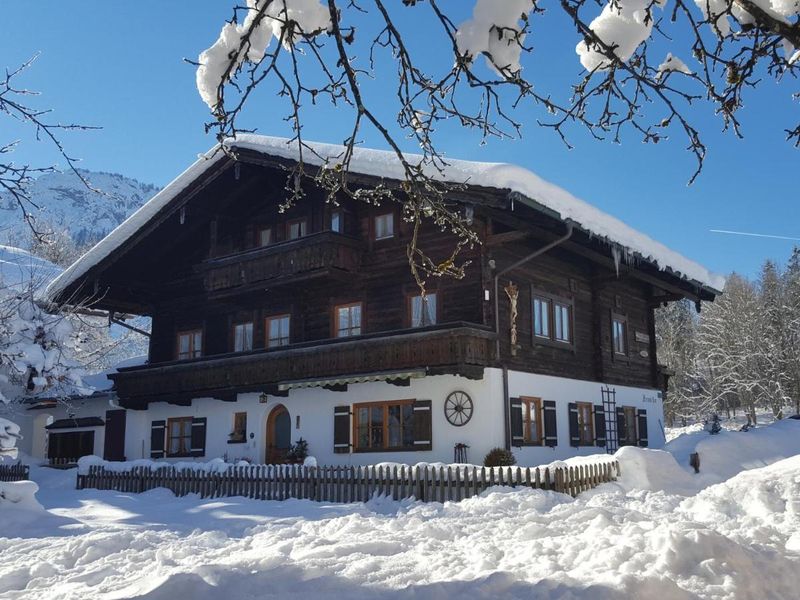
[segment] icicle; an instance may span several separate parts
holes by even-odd
[[[612,246],[611,251],[614,262],[616,272],[616,276],[619,277],[619,269],[621,257],[620,247],[616,246]]]

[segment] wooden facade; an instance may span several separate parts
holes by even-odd
[[[238,392],[260,390],[278,394],[291,382],[315,378],[330,379],[373,373],[411,372],[450,373],[479,379],[485,367],[503,367],[519,371],[645,388],[662,388],[655,348],[654,309],[659,303],[687,296],[696,301],[713,300],[714,291],[642,262],[635,266],[615,264],[610,245],[576,229],[569,239],[498,278],[498,301],[494,297],[495,274],[563,235],[566,225],[552,215],[517,201],[507,190],[471,188],[454,195],[455,206],[468,206],[481,242],[462,257],[470,262],[463,279],[431,280],[428,291],[436,296],[435,324],[413,328],[411,301],[419,292],[412,279],[405,254],[412,227],[401,219],[397,206],[372,206],[344,197],[336,207],[309,184],[304,200],[282,211],[285,182],[281,161],[242,156],[240,162],[223,161],[179,194],[143,228],[61,293],[60,300],[89,299],[98,309],[153,317],[148,364],[113,375],[122,406],[144,409],[151,400],[184,404],[199,396],[233,400]],[[533,298],[552,299],[569,318],[567,343],[534,335]],[[420,245],[433,259],[448,257],[455,239],[428,223],[422,228]],[[356,337],[337,338],[337,306],[360,304]],[[178,360],[180,332],[201,332],[201,350],[186,360]],[[277,316],[288,316],[289,330],[278,347],[271,347],[269,322]],[[510,343],[511,303],[502,289],[512,281],[518,290],[515,347]],[[624,353],[613,349],[613,319],[624,327]],[[237,324],[248,324],[246,343],[235,353]],[[388,220],[393,235],[385,235]]]

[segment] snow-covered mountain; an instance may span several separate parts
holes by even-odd
[[[30,187],[31,199],[42,209],[33,213],[39,221],[55,228],[65,228],[79,245],[95,242],[107,234],[157,192],[159,188],[119,174],[80,170],[95,189],[102,190],[102,194],[88,189],[73,172],[43,174]],[[10,196],[0,194],[0,242],[22,245],[29,237],[27,226],[22,220],[19,207]]]

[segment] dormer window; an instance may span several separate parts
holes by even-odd
[[[390,212],[384,214],[378,215],[374,217],[374,224],[373,231],[375,240],[387,239],[394,236],[394,214]]]

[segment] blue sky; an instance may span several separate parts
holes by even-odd
[[[535,119],[547,116],[537,107],[525,104],[514,115],[525,124],[522,140],[481,143],[477,135],[451,127],[441,129],[440,146],[450,157],[520,164],[716,271],[755,274],[766,257],[783,262],[791,251],[792,241],[710,234],[710,229],[727,229],[800,237],[797,180],[800,152],[785,142],[784,129],[800,120],[800,112],[789,96],[796,88],[768,80],[748,98],[742,114],[745,140],[721,132],[721,123],[707,106],[691,109],[710,150],[703,173],[692,187],[685,185],[695,166],[678,131],[673,131],[670,142],[644,146],[635,136],[626,136],[620,145],[596,142],[576,128],[570,135],[575,148],[569,151],[553,132],[537,127]],[[101,126],[103,130],[65,135],[69,151],[82,159],[85,168],[117,172],[160,185],[166,184],[214,142],[203,130],[209,113],[196,92],[193,68],[181,59],[194,58],[215,39],[234,2],[187,0],[140,0],[124,3],[90,0],[75,2],[4,0],[0,9],[0,66],[14,66],[39,51],[42,55],[24,80],[26,87],[44,92],[38,103],[55,109],[54,118]],[[567,22],[554,12],[543,20],[536,18],[529,41],[535,48],[533,56],[523,61],[527,78],[562,101],[568,97],[570,83],[577,82],[581,68],[573,49],[578,38]],[[402,9],[400,21],[429,64],[445,69],[451,57],[435,50],[436,30],[426,20],[428,8],[422,2],[412,9]],[[265,91],[250,105],[246,124],[267,135],[288,135],[283,101]],[[338,143],[347,133],[347,117],[327,106],[307,113],[304,132],[308,139]],[[377,77],[369,86],[370,101],[380,105],[389,97],[392,72],[380,62]],[[46,145],[26,139],[15,160],[41,163],[56,160]],[[2,141],[22,134],[5,119],[2,123]],[[457,18],[463,18],[471,3],[451,0]],[[373,134],[364,134],[367,144],[380,142]],[[674,40],[679,56],[681,35]],[[664,51],[676,49],[663,42]],[[682,57],[691,64],[687,51]]]

